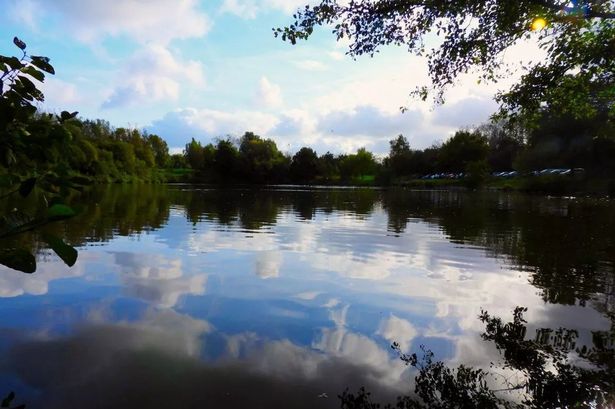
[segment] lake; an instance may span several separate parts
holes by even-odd
[[[37,252],[38,270],[29,276],[0,266],[0,384],[4,395],[13,389],[27,408],[154,407],[296,408],[339,407],[338,393],[365,385],[381,402],[410,391],[414,374],[389,346],[396,341],[404,352],[417,352],[422,344],[449,365],[466,364],[486,368],[499,357],[496,348],[479,337],[485,326],[477,319],[482,309],[509,319],[515,306],[526,306],[530,338],[537,328],[573,328],[579,331],[578,344],[591,344],[592,332],[610,329],[609,314],[615,313],[615,202],[604,199],[539,197],[501,192],[425,191],[288,187],[222,190],[184,185],[153,186],[105,186],[84,194],[80,216],[50,228],[79,249],[79,259],[72,269],[38,243],[35,235],[25,238]]]

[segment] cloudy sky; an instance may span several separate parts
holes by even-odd
[[[207,143],[225,135],[239,135],[248,130],[274,139],[282,151],[292,152],[307,144],[320,151],[347,152],[363,146],[378,153],[386,153],[390,139],[401,133],[408,137],[413,147],[422,148],[446,139],[459,127],[476,125],[486,120],[496,107],[492,97],[497,89],[496,85],[477,85],[475,76],[467,75],[447,95],[447,104],[434,109],[431,105],[411,100],[408,94],[415,86],[427,84],[425,61],[410,55],[401,48],[386,48],[374,58],[362,57],[355,61],[345,55],[346,44],[336,42],[329,29],[323,28],[307,42],[294,46],[273,37],[271,29],[290,23],[293,11],[308,0],[0,0],[3,12],[0,16],[0,55],[18,52],[11,42],[15,35],[25,41],[31,54],[49,56],[58,74],[44,83],[45,110],[78,110],[83,117],[107,119],[115,126],[144,128],[165,138],[171,147],[180,148],[192,137]],[[519,62],[519,55],[533,55],[526,47],[509,53],[510,60]],[[405,113],[399,112],[402,105],[410,109]]]

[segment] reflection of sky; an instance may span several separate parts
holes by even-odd
[[[372,214],[358,217],[346,212],[316,213],[311,220],[303,220],[290,209],[280,213],[276,224],[263,231],[244,231],[238,226],[222,227],[207,219],[191,225],[178,207],[172,211],[167,225],[158,231],[116,238],[105,245],[81,249],[77,264],[69,269],[55,259],[43,262],[33,276],[0,269],[0,311],[3,317],[2,351],[16,344],[4,369],[20,378],[1,377],[27,395],[33,387],[41,392],[51,407],[62,404],[58,390],[82,403],[94,398],[102,386],[87,397],[79,391],[99,383],[113,389],[127,375],[149,378],[142,388],[159,386],[171,381],[160,367],[172,363],[177,374],[203,379],[215,370],[218,378],[237,380],[228,389],[234,394],[249,381],[255,385],[275,379],[282,393],[295,393],[293,382],[303,382],[312,395],[325,391],[333,397],[354,382],[362,382],[377,389],[399,391],[405,386],[409,375],[388,346],[397,341],[404,351],[416,351],[421,343],[433,350],[437,358],[485,366],[496,351],[477,340],[483,325],[476,319],[481,309],[507,317],[515,305],[529,306],[528,320],[538,326],[581,328],[582,340],[588,341],[588,329],[606,328],[607,322],[592,309],[544,304],[536,289],[528,284],[527,276],[487,256],[484,249],[451,243],[436,225],[413,220],[399,236],[387,233],[387,215],[378,205]],[[71,370],[84,375],[78,378],[59,376]],[[44,369],[36,369],[36,360],[48,363]],[[138,369],[142,358],[152,367]],[[121,365],[111,363],[120,356],[126,359]],[[187,385],[185,394],[200,390]],[[322,382],[337,373],[336,382]]]

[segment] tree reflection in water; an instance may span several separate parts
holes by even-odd
[[[485,331],[482,335],[483,339],[494,343],[503,358],[503,363],[491,365],[491,370],[478,369],[462,365],[452,369],[446,366],[443,362],[435,361],[433,353],[423,347],[423,356],[402,353],[399,344],[395,343],[391,346],[399,352],[403,362],[419,370],[415,380],[415,394],[411,396],[399,396],[395,405],[386,404],[385,408],[411,409],[428,408],[589,408],[610,408],[615,402],[615,325],[607,332],[593,332],[593,346],[576,346],[577,331],[569,329],[537,329],[535,339],[527,339],[527,323],[522,314],[528,310],[518,306],[513,313],[513,320],[506,323],[484,311],[479,318],[485,325]],[[372,401],[371,394],[364,387],[355,394],[346,389],[340,396],[342,409],[376,409],[382,406]],[[496,371],[508,373],[505,377]],[[494,389],[493,384],[503,385]]]

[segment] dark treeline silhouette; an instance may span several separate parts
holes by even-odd
[[[437,144],[425,149],[412,149],[410,141],[402,135],[390,140],[390,151],[386,157],[380,158],[363,147],[351,154],[335,154],[328,152],[320,155],[310,147],[303,147],[292,155],[280,151],[274,141],[249,132],[237,139],[227,138],[205,145],[193,139],[185,147],[183,153],[170,155],[167,142],[160,136],[135,129],[114,128],[107,121],[75,118],[63,122],[53,133],[62,132],[68,140],[62,147],[51,146],[44,156],[27,157],[26,152],[19,159],[20,166],[40,170],[61,167],[70,174],[84,176],[95,182],[161,182],[169,179],[224,184],[276,184],[285,183],[308,184],[388,184],[432,174],[456,175],[464,174],[465,183],[475,186],[484,182],[490,172],[516,170],[523,174],[546,168],[584,168],[588,178],[613,178],[615,174],[615,138],[611,135],[597,134],[592,124],[570,119],[554,119],[545,116],[541,126],[530,131],[515,129],[501,123],[488,123],[471,130],[460,130],[442,144]],[[53,125],[46,114],[40,114],[31,119],[34,127],[40,130]],[[187,168],[192,170],[193,174],[174,173]]]
[[[554,117],[546,111],[536,127],[526,128],[509,123],[493,121],[472,129],[460,130],[444,142],[424,149],[413,149],[409,140],[401,135],[391,140],[389,154],[381,159],[363,147],[355,153],[335,155],[329,152],[319,155],[311,147],[303,147],[292,155],[280,152],[274,141],[247,131],[240,139],[220,139],[214,144],[203,145],[194,139],[184,147],[184,163],[176,157],[173,166],[187,165],[196,172],[193,180],[216,183],[246,183],[267,184],[286,183],[309,184],[392,184],[436,174],[440,177],[462,179],[467,186],[475,187],[485,182],[491,172],[518,171],[519,175],[530,175],[534,171],[549,168],[583,169],[584,179],[612,179],[615,175],[615,163],[611,160],[615,153],[615,132],[604,124],[579,119]]]
[[[196,172],[195,179],[199,181],[222,183],[254,183],[258,184],[293,183],[332,183],[336,182],[357,183],[372,181],[381,166],[372,153],[363,148],[352,154],[335,155],[329,152],[319,156],[311,147],[303,147],[293,155],[281,153],[273,140],[261,137],[251,132],[246,132],[241,138],[234,140],[230,138],[218,140],[215,145],[210,143],[204,146],[193,138],[185,147],[184,154],[187,164]]]

